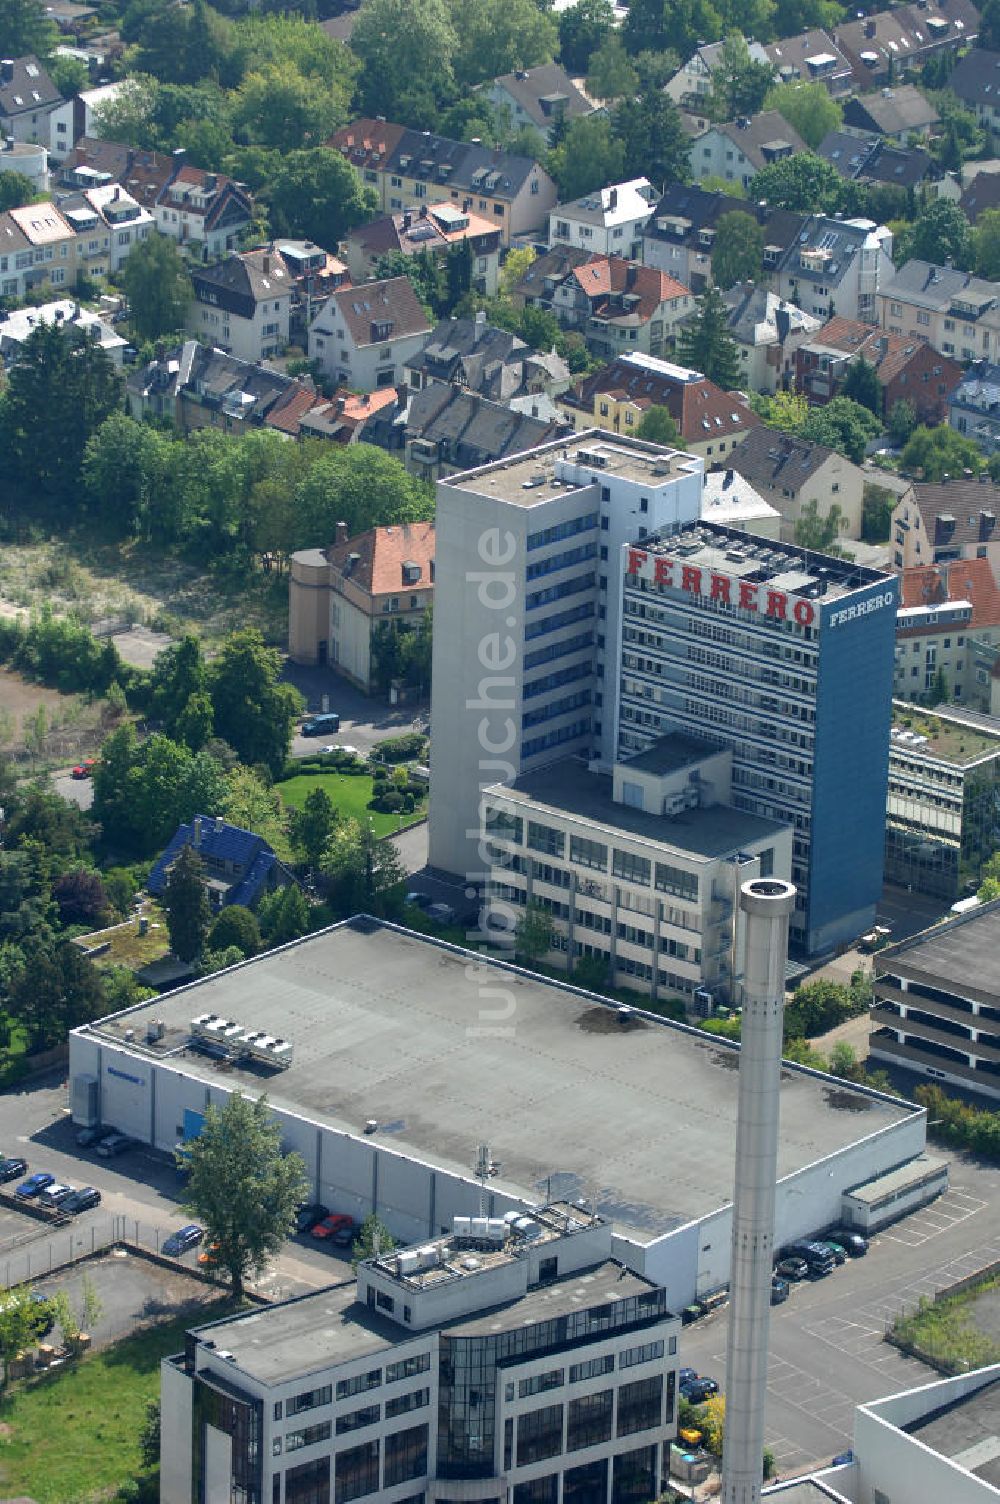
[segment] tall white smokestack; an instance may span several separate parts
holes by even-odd
[[[730,1313],[726,1374],[726,1410],[722,1486],[722,1504],[757,1504],[761,1493],[779,1119],[779,1098],[788,928],[797,889],[786,881],[757,878],[741,885],[741,908],[746,916],[744,990],[741,1039],[730,1289]]]

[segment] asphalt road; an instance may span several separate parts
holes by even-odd
[[[767,1441],[775,1452],[777,1472],[784,1478],[830,1459],[852,1445],[854,1406],[933,1379],[937,1375],[920,1362],[903,1356],[881,1339],[898,1312],[1000,1257],[1000,1170],[980,1167],[953,1157],[950,1190],[931,1205],[878,1234],[865,1257],[847,1262],[826,1279],[793,1286],[789,1301],[771,1311],[767,1425]],[[728,1313],[725,1309],[684,1329],[680,1343],[683,1363],[717,1379],[724,1389]]]

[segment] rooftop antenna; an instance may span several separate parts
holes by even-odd
[[[479,1217],[485,1217],[485,1193],[486,1183],[490,1175],[491,1163],[490,1146],[482,1142],[478,1147],[477,1152],[476,1175],[480,1182]]]

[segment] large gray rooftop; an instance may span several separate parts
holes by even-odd
[[[612,799],[612,780],[608,775],[589,772],[583,762],[567,758],[539,770],[519,776],[514,783],[495,790],[507,800],[525,806],[526,814],[549,811],[566,816],[575,816],[604,828],[612,839],[616,830],[654,845],[705,860],[735,853],[749,844],[779,836],[787,827],[777,822],[722,804],[687,809],[675,816],[654,815]],[[704,747],[697,760],[711,755],[712,748]]]
[[[908,1433],[939,1454],[952,1460],[995,1488],[1000,1488],[1000,1380],[961,1398],[905,1428]]]
[[[337,926],[79,1031],[116,1040],[139,1056],[165,1058],[170,1070],[212,1085],[267,1091],[272,1104],[358,1136],[372,1117],[385,1125],[376,1139],[405,1155],[471,1178],[479,1142],[489,1142],[501,1170],[490,1187],[536,1203],[557,1198],[591,1201],[623,1231],[645,1242],[721,1207],[732,1195],[738,1052],[715,1037],[636,1013],[623,1024],[616,1006],[537,976],[496,965],[399,928],[360,919]],[[905,1119],[912,1107],[789,1067],[782,1071],[779,1175],[784,1176]],[[191,1020],[209,1010],[250,1028],[280,1033],[295,1046],[291,1067],[265,1080],[250,1068],[220,1068],[188,1044]],[[153,1020],[164,1022],[164,1037],[152,1047],[142,1043]],[[508,1009],[502,1030],[495,1025],[500,1007]]]
[[[1000,998],[1000,899],[919,933],[880,953],[876,963],[877,974],[900,973],[927,981],[944,992],[953,991],[965,997]]]

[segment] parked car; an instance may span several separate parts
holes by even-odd
[[[770,1302],[772,1306],[783,1303],[789,1298],[790,1286],[787,1280],[778,1275],[773,1275],[771,1284]]]
[[[131,1137],[117,1132],[112,1132],[99,1142],[96,1147],[96,1152],[100,1157],[109,1158],[116,1157],[136,1146],[137,1141]]]
[[[337,1214],[333,1213],[324,1217],[311,1228],[313,1238],[328,1240],[336,1246],[349,1246],[354,1241],[355,1227],[353,1218],[346,1214]]]
[[[432,904],[432,900],[429,895],[414,890],[409,892],[405,896],[405,903],[413,905],[423,910],[428,910]]]
[[[89,758],[79,764],[73,767],[71,771],[71,778],[78,780],[88,779],[92,777],[96,763],[95,759]]]
[[[70,1215],[77,1215],[82,1212],[97,1206],[101,1203],[101,1192],[93,1187],[86,1187],[72,1192],[61,1204],[61,1210]]]
[[[775,1273],[787,1281],[798,1281],[805,1280],[809,1273],[809,1267],[804,1259],[797,1257],[788,1257],[780,1259],[775,1268]]]
[[[56,1181],[41,1192],[38,1198],[38,1204],[52,1209],[60,1207],[69,1196],[73,1194],[74,1188],[67,1184]]]
[[[55,1184],[55,1176],[48,1172],[35,1172],[16,1187],[15,1195],[24,1199],[30,1199],[36,1197],[49,1186]]]
[[[788,1245],[783,1251],[784,1256],[801,1258],[806,1264],[809,1278],[818,1279],[832,1273],[837,1264],[831,1251],[825,1245],[813,1240],[802,1240]]]
[[[863,1256],[867,1253],[869,1245],[868,1241],[863,1235],[846,1228],[836,1228],[828,1235],[839,1243],[850,1257],[858,1257]]]
[[[719,1383],[710,1377],[701,1376],[679,1386],[682,1397],[692,1404],[701,1404],[711,1397],[719,1393]]]
[[[161,1252],[172,1257],[177,1257],[200,1244],[204,1236],[204,1230],[198,1224],[188,1224],[169,1236],[164,1242],[161,1248]]]
[[[336,713],[323,713],[312,717],[306,720],[301,727],[301,734],[306,737],[336,734],[340,729],[340,715]]]
[[[833,1258],[836,1265],[839,1266],[847,1262],[847,1254],[845,1248],[839,1241],[834,1241],[830,1239],[823,1239],[818,1241],[818,1246],[829,1251]]]
[[[297,1233],[302,1234],[310,1232],[322,1220],[329,1215],[329,1208],[319,1203],[309,1203],[301,1206],[297,1212],[295,1225]]]
[[[109,1135],[110,1130],[103,1126],[97,1125],[79,1129],[75,1136],[75,1142],[78,1147],[85,1148],[95,1145]]]
[[[693,1368],[687,1367],[683,1367],[678,1370],[678,1385],[682,1386],[692,1382],[699,1377],[697,1373]]]
[[[0,1161],[0,1183],[9,1182],[27,1174],[28,1166],[27,1161],[22,1158],[5,1158]]]
[[[428,905],[425,912],[429,918],[442,925],[450,925],[456,922],[458,912],[450,905],[443,902],[436,902]]]

